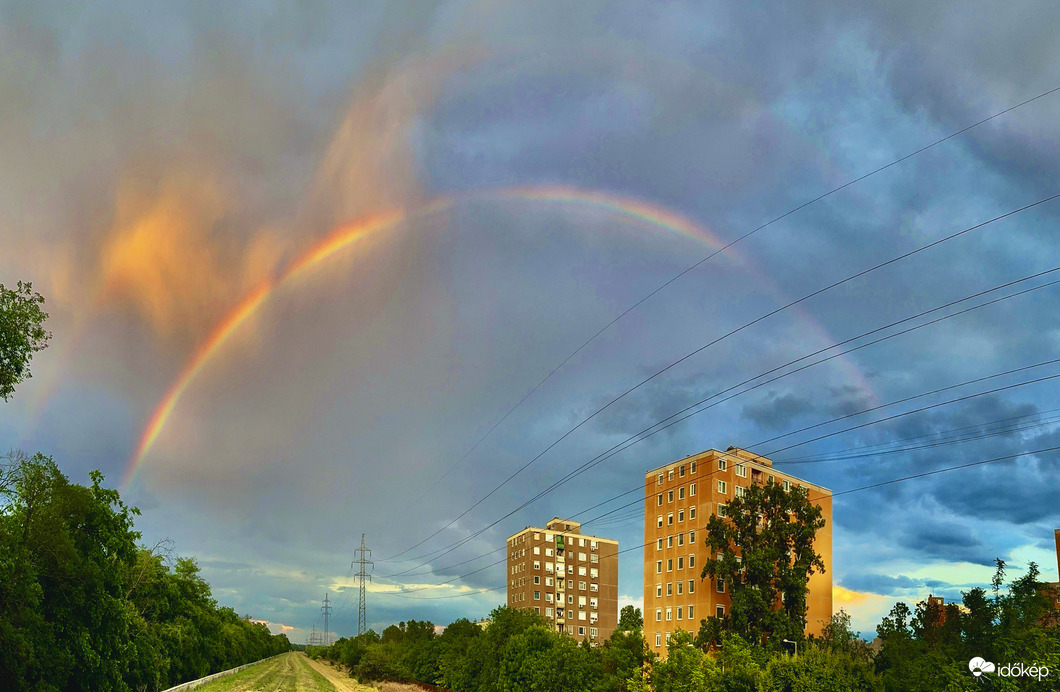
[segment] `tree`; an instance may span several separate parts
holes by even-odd
[[[823,559],[813,549],[814,536],[825,524],[821,508],[810,502],[806,488],[785,489],[779,484],[771,482],[764,485],[751,483],[743,496],[734,498],[728,506],[727,517],[711,516],[707,528],[706,545],[711,548],[711,554],[722,556],[706,560],[700,576],[722,581],[731,594],[731,612],[719,625],[721,630],[737,633],[752,642],[802,638],[806,623],[807,582],[815,570],[824,571]]]
[[[630,605],[622,607],[617,628],[618,631],[633,632],[640,632],[643,628],[643,618],[640,609]]]
[[[32,284],[19,281],[15,289],[9,289],[0,284],[0,396],[7,402],[14,391],[15,386],[31,376],[29,365],[34,353],[46,347],[51,334],[42,327],[48,315],[41,309],[45,298],[32,290]]]

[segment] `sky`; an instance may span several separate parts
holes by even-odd
[[[998,557],[1018,576],[1035,560],[1047,581],[1058,579],[1052,530],[1060,526],[1060,453],[1058,388],[1060,333],[1060,267],[1060,136],[1060,44],[1052,3],[825,6],[811,2],[585,3],[568,6],[531,2],[149,4],[0,2],[0,284],[29,281],[46,299],[53,340],[0,415],[0,448],[47,453],[76,482],[98,468],[143,514],[136,523],[147,546],[168,538],[175,554],[196,557],[217,599],[302,642],[328,593],[334,633],[355,634],[357,618],[352,562],[363,533],[375,564],[368,590],[368,624],[378,630],[398,620],[480,619],[504,601],[503,540],[524,527],[567,515],[628,548],[644,542],[639,504],[587,521],[637,498],[636,492],[584,511],[641,485],[645,471],[708,448],[743,447],[834,493],[976,461],[1000,460],[835,497],[833,596],[867,633],[893,605],[988,584]],[[711,407],[619,452],[502,520],[542,489],[655,423],[714,395]],[[642,605],[642,555],[635,549],[620,557],[620,603]],[[842,348],[864,347],[792,373],[830,354],[785,364],[880,328]]]

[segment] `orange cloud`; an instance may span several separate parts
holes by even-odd
[[[118,194],[115,223],[102,244],[99,262],[101,287],[107,299],[130,308],[163,337],[196,338],[249,287],[274,270],[284,249],[272,234],[265,233],[245,239],[223,226],[231,206],[219,185],[208,180],[196,180],[187,175],[171,177],[152,191],[126,184]]]

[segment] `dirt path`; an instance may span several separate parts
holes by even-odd
[[[374,690],[374,688],[359,684],[344,671],[334,667],[322,661],[315,661],[299,653],[300,659],[324,676],[335,688],[339,692],[369,692]]]
[[[372,689],[357,685],[351,678],[343,679],[333,670],[310,661],[304,654],[292,652],[266,661],[235,674],[212,682],[197,688],[197,692],[359,692]]]

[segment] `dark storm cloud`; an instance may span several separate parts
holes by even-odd
[[[745,417],[767,429],[781,429],[786,428],[797,418],[814,411],[816,407],[814,403],[807,398],[801,398],[791,391],[778,396],[775,392],[770,392],[768,396],[755,403],[744,406],[742,412]]]
[[[910,590],[915,590],[928,585],[925,580],[912,578],[904,575],[895,576],[867,573],[869,574],[852,574],[842,578],[841,585],[847,588],[858,591],[866,591],[883,595],[901,595]],[[934,582],[937,587],[941,582]]]
[[[558,372],[462,463],[460,457],[537,382],[608,320],[710,251],[614,218],[545,204],[470,206],[409,227],[386,248],[274,299],[260,317],[263,345],[227,354],[193,385],[152,460],[156,483],[129,489],[156,508],[142,518],[145,535],[172,535],[180,553],[197,554],[221,601],[274,622],[312,623],[325,590],[339,588],[360,532],[367,530],[381,577],[426,561],[428,566],[380,584],[442,581],[470,573],[492,560],[459,563],[497,548],[511,531],[599,502],[640,483],[644,470],[709,447],[742,446],[884,402],[1050,357],[1057,347],[1055,292],[1012,301],[833,361],[709,410],[623,453],[446,556],[413,559],[470,534],[615,442],[719,390],[838,340],[1056,262],[1052,207],[987,228],[845,285],[736,335],[620,401],[436,539],[398,559],[392,555],[440,528],[612,397],[722,332],[852,273],[1045,194],[1057,174],[1055,96],[968,133],[777,223],[683,278],[624,319]],[[281,240],[317,235],[364,200],[542,182],[603,189],[667,205],[729,241],[820,193],[1059,82],[1056,29],[1033,8],[994,10],[887,4],[854,10],[811,3],[582,3],[565,7],[543,4],[326,5],[265,11],[250,3],[149,11],[101,3],[80,14],[21,4],[0,25],[0,139],[7,154],[0,173],[0,241],[19,250],[0,254],[0,279],[28,272],[53,286],[54,320],[73,321],[87,269],[76,259],[111,226],[117,178],[163,179],[171,168],[210,171],[233,201],[206,237],[227,249],[268,225]],[[849,588],[887,592],[962,588],[939,579],[900,576],[910,554],[930,565],[969,561],[982,566],[1022,545],[1049,546],[1042,533],[1060,520],[1048,491],[1060,483],[1052,457],[955,472],[837,498],[835,525],[852,538],[834,577]],[[0,420],[0,449],[13,437],[56,452],[58,463],[78,473],[97,465],[118,476],[145,416],[187,354],[109,316],[97,321],[100,344],[75,365],[83,388],[67,387],[34,426]],[[1046,425],[951,445],[787,468],[836,491],[1059,442]],[[958,428],[987,434],[982,422],[1055,408],[1055,386],[1008,392],[870,427],[784,452],[784,458],[845,451]],[[483,617],[502,591],[463,599],[415,600],[373,592],[370,621]],[[339,163],[321,203],[318,176],[337,140],[376,157]],[[621,568],[620,593],[640,593],[640,558],[635,550]],[[483,589],[504,584],[501,565],[455,581]],[[601,524],[627,546],[643,541],[640,524]],[[221,281],[217,309],[243,294]],[[353,627],[348,609],[336,617],[345,634]],[[349,114],[350,99],[374,106]]]

